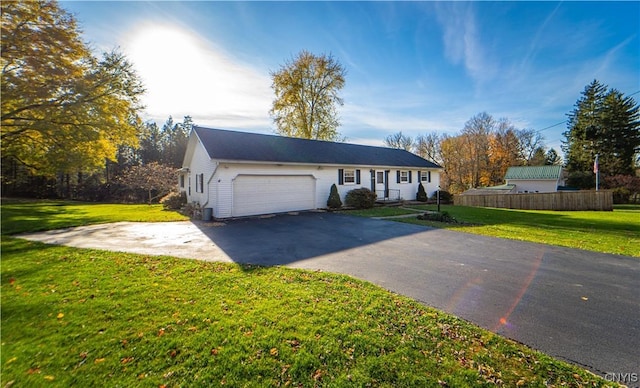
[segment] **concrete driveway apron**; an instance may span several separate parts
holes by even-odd
[[[605,377],[610,373],[640,373],[640,259],[474,235],[383,220],[377,220],[330,213],[303,213],[265,218],[242,219],[218,223],[211,222],[142,224],[125,223],[79,228],[21,236],[51,243],[152,254],[163,254],[207,260],[231,261],[248,264],[277,265],[342,273],[373,282],[387,289],[448,312],[555,357],[577,364]]]

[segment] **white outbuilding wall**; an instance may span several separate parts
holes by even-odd
[[[555,180],[530,180],[508,179],[506,184],[513,184],[517,187],[515,189],[517,193],[539,193],[556,192],[559,182]]]

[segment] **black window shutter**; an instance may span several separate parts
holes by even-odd
[[[416,178],[419,184],[421,181],[421,171],[417,171],[417,176]]]
[[[344,169],[339,169],[338,172],[339,176],[338,177],[338,183],[339,185],[343,185],[344,183]]]
[[[400,183],[400,170],[397,170],[397,183]]]
[[[428,182],[431,182],[431,171],[428,171]]]
[[[356,184],[360,184],[361,182],[361,170],[357,169],[356,171],[355,169],[356,179]]]
[[[412,171],[409,171],[408,174],[408,182],[411,183],[412,183]]]

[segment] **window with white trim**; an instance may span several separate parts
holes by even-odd
[[[202,173],[196,175],[196,192],[204,193],[204,174]]]
[[[356,181],[355,170],[346,170],[345,168],[343,177],[344,181],[344,184],[355,184]]]
[[[409,183],[409,171],[400,171],[400,183]]]
[[[429,171],[421,171],[420,174],[420,181],[423,182],[431,182],[431,172]]]

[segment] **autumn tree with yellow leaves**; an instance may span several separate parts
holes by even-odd
[[[545,157],[544,138],[539,132],[531,129],[517,129],[506,117],[496,120],[485,111],[474,116],[466,122],[464,127],[457,136],[442,135],[438,140],[433,140],[434,134],[430,138],[430,154],[436,154],[438,161],[445,169],[441,182],[442,187],[453,193],[457,193],[473,188],[497,185],[504,183],[504,177],[508,168],[512,166],[540,165],[545,164],[557,164],[559,159],[554,149],[548,150],[549,157]],[[542,159],[538,156],[542,152]]]
[[[140,101],[144,88],[138,76],[124,55],[116,51],[104,53],[101,58],[95,58],[81,38],[80,30],[74,17],[61,8],[53,1],[2,1],[1,60],[1,142],[3,163],[10,162],[22,166],[39,175],[53,176],[64,173],[92,172],[105,166],[105,160],[114,160],[119,146],[136,145],[138,130],[141,124],[138,113],[142,107]]]
[[[315,55],[303,49],[293,60],[287,62],[278,70],[271,73],[272,81],[272,87],[275,93],[275,97],[270,113],[277,127],[277,132],[285,136],[319,140],[328,140],[333,141],[340,140],[340,135],[337,129],[340,123],[337,112],[337,107],[342,105],[343,101],[339,94],[340,90],[344,87],[346,71],[342,65],[331,55]]]

